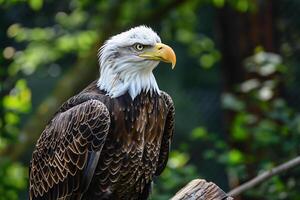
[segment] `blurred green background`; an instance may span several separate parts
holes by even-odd
[[[173,47],[177,55],[177,66],[173,72],[162,64],[155,71],[159,86],[173,97],[176,108],[176,131],[168,166],[162,175],[155,181],[152,200],[164,200],[174,195],[176,191],[192,179],[203,178],[214,182],[227,191],[250,179],[263,170],[269,169],[298,155],[300,148],[300,78],[300,17],[300,0],[163,0],[153,1],[113,0],[103,1],[81,0],[60,1],[46,0],[0,0],[0,89],[1,97],[0,122],[0,200],[27,199],[28,181],[28,166],[34,144],[48,121],[61,103],[78,92],[98,76],[97,50],[108,37],[141,23],[150,26],[159,33],[163,42]],[[300,169],[296,168],[282,175],[277,176],[246,192],[236,199],[300,199]]]

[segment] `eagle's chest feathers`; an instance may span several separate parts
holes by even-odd
[[[111,115],[111,126],[108,137],[101,154],[104,159],[100,159],[98,167],[100,175],[105,174],[106,178],[101,181],[103,186],[118,182],[118,185],[127,185],[128,189],[130,185],[137,184],[137,180],[148,182],[151,180],[156,170],[164,128],[167,112],[166,106],[163,99],[158,95],[151,96],[142,93],[132,101],[129,95],[120,97],[113,102],[109,107]]]
[[[136,148],[140,151],[146,146],[150,144],[155,144],[156,146],[160,142],[163,131],[166,115],[166,110],[164,102],[159,95],[155,94],[151,95],[149,94],[141,93],[132,101],[130,97],[125,95],[116,99],[112,108],[111,109],[111,121],[112,123],[110,132],[115,144],[121,145],[123,149],[124,148],[128,150],[129,153],[131,149],[136,149]]]
[[[127,143],[129,146],[131,142],[135,143],[144,138],[148,142],[153,142],[162,131],[166,115],[166,109],[163,101],[158,94],[154,94],[152,95],[143,93],[138,96],[132,101],[128,96],[118,98],[114,105],[111,114],[112,127],[116,141],[116,142]]]

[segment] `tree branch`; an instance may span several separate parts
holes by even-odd
[[[263,182],[272,177],[280,174],[286,171],[299,165],[300,165],[300,156],[297,156],[297,157],[290,160],[280,165],[262,173],[249,181],[248,181],[234,189],[229,192],[228,195],[232,196],[236,196]]]
[[[215,184],[211,182],[206,182],[206,180],[200,179],[196,179],[187,184],[186,186],[176,193],[176,195],[170,200],[188,200],[192,199],[215,200],[231,200],[236,196],[246,191],[274,176],[278,175],[288,170],[300,165],[300,156],[298,156],[278,166],[266,171],[247,182],[236,188],[227,193],[227,194]]]

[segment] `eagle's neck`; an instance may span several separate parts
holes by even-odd
[[[160,94],[160,91],[155,78],[152,71],[156,66],[156,64],[150,67],[132,66],[121,66],[116,66],[111,63],[111,66],[105,66],[101,68],[101,75],[97,83],[98,89],[105,90],[110,97],[115,98],[120,96],[128,92],[132,99],[133,99],[142,92],[150,93],[151,94],[155,93]]]

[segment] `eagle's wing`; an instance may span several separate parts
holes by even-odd
[[[155,175],[160,175],[166,166],[168,159],[170,148],[172,137],[173,137],[175,120],[175,109],[174,104],[170,96],[166,93],[162,91],[161,94],[162,98],[164,99],[167,109],[167,116],[164,129],[163,137],[162,139],[160,152],[159,156],[158,165],[156,170]]]
[[[56,199],[80,199],[83,192],[87,190],[93,176],[95,168],[97,164],[101,150],[105,141],[110,125],[110,117],[109,112],[104,104],[97,100],[88,100],[77,105],[63,112],[57,113],[41,135],[37,143],[36,148],[33,153],[30,168],[30,199],[45,199],[49,200]]]

